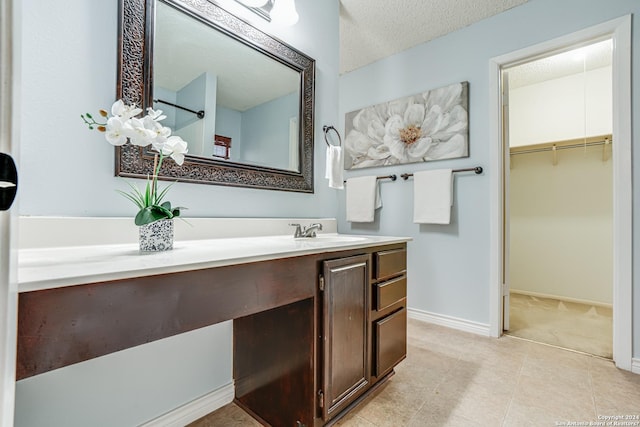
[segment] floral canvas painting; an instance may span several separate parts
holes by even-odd
[[[363,168],[464,157],[469,156],[468,139],[468,82],[462,82],[357,110],[346,114],[345,119],[345,169]]]

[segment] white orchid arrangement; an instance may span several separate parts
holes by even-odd
[[[96,121],[92,115],[88,113],[80,116],[91,130],[95,129],[105,133],[106,141],[115,146],[121,146],[129,143],[136,146],[145,147],[151,145],[154,150],[158,152],[154,158],[153,176],[148,177],[144,193],[129,183],[133,192],[129,193],[117,190],[122,194],[140,208],[135,218],[135,224],[139,226],[151,223],[158,220],[179,217],[182,207],[172,207],[170,202],[163,200],[172,184],[162,190],[158,190],[158,175],[165,157],[171,157],[178,165],[182,165],[187,151],[187,143],[178,136],[171,136],[171,129],[159,123],[167,117],[159,110],[147,109],[147,115],[141,118],[137,117],[143,110],[133,105],[126,105],[122,100],[118,100],[111,106],[111,117],[106,110],[99,110],[100,116],[107,121],[103,123]]]

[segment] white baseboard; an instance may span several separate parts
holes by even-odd
[[[445,315],[433,313],[412,308],[407,309],[409,318],[410,318],[430,323],[484,336],[490,336],[490,325]]]
[[[232,402],[236,391],[233,382],[175,409],[170,412],[143,424],[139,427],[182,427]]]
[[[568,297],[564,296],[554,295],[528,291],[515,289],[510,289],[510,293],[515,293],[530,296],[542,298],[552,299],[569,302],[604,307],[608,308],[612,308],[614,306],[610,303],[606,303],[597,301]]]
[[[631,368],[631,372],[635,373],[636,374],[640,374],[640,358],[634,358],[632,359]]]

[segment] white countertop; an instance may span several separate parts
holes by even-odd
[[[140,253],[137,244],[117,244],[90,246],[77,246],[31,249],[20,249],[18,259],[18,273],[19,291],[23,292],[128,278],[247,263],[296,256],[361,248],[372,246],[408,242],[410,238],[400,237],[352,235],[324,233],[315,238],[295,239],[289,235],[223,238],[203,240],[175,241],[173,250],[154,253]]]

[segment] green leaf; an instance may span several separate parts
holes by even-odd
[[[153,194],[152,189],[153,189],[151,181],[147,179],[145,191],[145,206],[149,207],[153,205],[153,198],[152,200]]]
[[[183,207],[174,207],[172,211],[174,217],[179,217],[182,210],[186,210],[189,208]]]
[[[145,201],[145,198],[138,188],[129,182],[126,182],[132,190],[130,194],[120,190],[116,190],[122,195],[130,200],[140,209],[142,209],[148,206]]]
[[[172,183],[170,184],[158,193],[156,195],[156,204],[160,204],[168,191],[175,183]]]
[[[148,224],[158,220],[168,218],[162,211],[159,211],[153,207],[148,207],[140,210],[136,216],[134,221],[137,226]]]
[[[137,187],[129,182],[126,183],[131,189],[130,193],[120,190],[115,190],[120,194],[135,204],[139,209],[134,222],[137,226],[148,224],[161,219],[169,219],[180,216],[180,210],[187,208],[182,207],[172,207],[170,201],[160,202],[170,188],[175,182],[158,192],[154,192],[154,188],[155,180],[147,176],[146,184],[143,192]]]
[[[155,205],[150,208],[158,214],[161,215],[166,218],[172,218],[173,216],[172,212],[168,209],[163,206],[159,205]]]
[[[143,209],[144,207],[140,200],[132,195],[123,191],[119,190],[116,190],[117,192],[134,203],[139,209]]]

